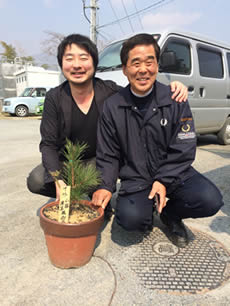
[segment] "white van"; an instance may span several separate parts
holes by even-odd
[[[210,39],[201,37],[198,34],[186,33],[179,31],[168,30],[153,34],[161,49],[161,54],[159,66],[159,73],[157,79],[163,83],[168,84],[172,81],[176,80],[180,81],[188,87],[189,95],[188,99],[191,107],[195,122],[196,130],[198,134],[206,134],[210,133],[217,134],[219,143],[222,144],[230,144],[230,46]],[[111,43],[100,53],[97,77],[104,79],[110,79],[122,86],[128,85],[127,79],[123,74],[121,69],[120,52],[122,44],[125,39]]]

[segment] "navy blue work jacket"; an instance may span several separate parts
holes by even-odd
[[[116,188],[116,183],[118,176],[121,180],[120,194],[136,192],[151,187],[154,181],[158,181],[165,185],[168,194],[185,180],[194,175],[195,171],[191,166],[195,158],[196,144],[196,138],[192,114],[188,102],[178,103],[172,100],[170,87],[156,81],[154,87],[154,92],[153,99],[144,118],[133,103],[129,85],[105,101],[102,115],[98,125],[97,160],[97,168],[101,172],[102,182],[100,187],[108,190],[114,192]]]

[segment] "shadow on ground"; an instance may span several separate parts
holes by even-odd
[[[218,168],[214,170],[204,173],[204,175],[214,182],[220,190],[223,196],[224,205],[221,209],[221,212],[226,215],[224,216],[217,216],[213,217],[213,219],[210,225],[211,230],[218,233],[225,232],[229,234],[230,234],[230,174],[229,176],[230,170],[230,166],[226,166],[224,167]]]

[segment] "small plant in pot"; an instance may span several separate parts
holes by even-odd
[[[61,196],[59,202],[51,202],[42,207],[40,214],[40,224],[44,232],[50,260],[56,266],[62,268],[70,268],[82,266],[90,260],[93,253],[98,233],[104,220],[104,210],[100,207],[95,207],[90,201],[86,200],[88,193],[100,183],[99,174],[93,164],[85,164],[82,160],[82,156],[87,146],[86,144],[73,144],[71,141],[67,140],[64,152],[66,160],[61,171],[52,172],[51,174],[56,182],[61,178],[65,182],[66,186],[61,189]]]

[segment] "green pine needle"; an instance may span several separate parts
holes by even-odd
[[[83,154],[88,146],[87,144],[83,143],[78,143],[74,144],[69,140],[67,140],[64,152],[63,152],[66,159],[63,165],[63,169],[61,171],[61,175],[66,185],[71,186],[71,202],[83,199],[87,197],[88,192],[97,186],[100,182],[99,173],[94,165],[90,164],[85,164],[82,158]]]

